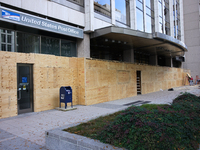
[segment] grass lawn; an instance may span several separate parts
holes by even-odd
[[[198,149],[200,141],[200,98],[194,95],[188,93],[184,93],[175,99],[171,105],[145,104],[141,106],[132,106],[127,109],[110,115],[97,118],[86,123],[83,123],[77,126],[69,128],[64,130],[65,131],[77,134],[88,137],[94,139],[100,140],[102,142],[107,143],[113,145],[117,147],[123,147],[127,149],[135,149],[139,150],[146,149],[158,150],[163,149],[172,149],[189,150]]]

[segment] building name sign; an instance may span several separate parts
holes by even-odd
[[[28,15],[28,14],[17,13],[9,10],[9,11],[5,9],[0,8],[1,14],[1,18],[8,21],[8,20],[12,22],[17,22],[15,23],[19,24],[36,28],[41,29],[47,30],[53,32],[60,33],[66,35],[75,37],[79,38],[83,38],[83,30],[78,28],[77,28],[67,25],[59,23],[58,23],[41,18]]]

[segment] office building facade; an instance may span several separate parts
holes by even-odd
[[[73,104],[88,105],[129,97],[139,94],[144,94],[183,85],[186,70],[182,69],[182,64],[187,47],[184,42],[183,8],[183,4],[182,0],[77,0],[19,0],[15,1],[11,0],[0,0],[0,27],[1,31],[0,42],[0,65],[1,63],[0,76],[1,89],[0,100],[1,110],[0,114],[1,118],[13,116],[23,113],[41,111],[53,109],[59,105],[59,88],[62,86],[71,86],[73,91]]]
[[[200,54],[200,33],[199,18],[200,12],[199,5],[199,1],[197,0],[189,1],[185,0],[183,1],[184,15],[184,21],[185,43],[187,44],[188,48],[188,53],[185,54],[186,61],[183,63],[183,67],[186,69],[190,69],[191,70],[191,74],[193,77],[195,82],[195,79],[197,75],[200,76],[200,58],[199,60]]]

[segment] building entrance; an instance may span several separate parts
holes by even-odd
[[[26,113],[28,112],[32,112],[33,110],[33,67],[32,65],[22,64],[18,64],[17,67],[17,90],[18,108],[18,114]]]

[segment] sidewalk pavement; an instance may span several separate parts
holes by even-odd
[[[199,86],[184,86],[182,87],[174,88],[174,91],[169,91],[165,90],[143,95],[140,95],[133,97],[112,101],[93,105],[87,106],[74,106],[78,108],[76,110],[68,111],[51,110],[47,111],[39,112],[28,113],[20,115],[13,117],[2,119],[0,119],[0,149],[5,150],[12,150],[16,149],[23,150],[46,150],[45,145],[45,131],[68,125],[75,123],[83,122],[86,120],[108,114],[113,113],[131,106],[130,102],[136,105],[140,105],[144,102],[148,101],[149,103],[162,104],[166,104],[171,103],[174,98],[178,96],[182,92],[188,92],[200,96],[200,90]],[[133,103],[137,101],[139,103]]]

